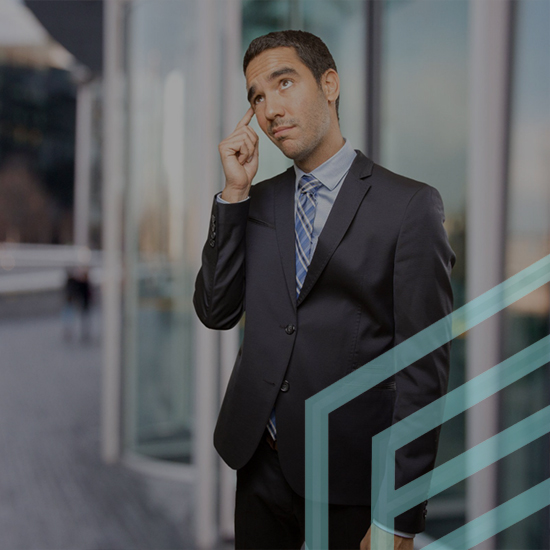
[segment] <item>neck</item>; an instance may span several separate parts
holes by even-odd
[[[297,167],[306,173],[310,173],[337,153],[343,146],[345,142],[338,125],[335,130],[328,135],[326,140],[316,149],[306,158],[294,161]]]

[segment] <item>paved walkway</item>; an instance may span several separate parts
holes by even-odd
[[[192,488],[187,484],[151,477],[119,465],[106,465],[99,458],[100,345],[97,336],[99,317],[95,312],[96,338],[88,343],[64,342],[60,317],[49,315],[31,318],[0,319],[0,550],[163,550],[192,549]]]

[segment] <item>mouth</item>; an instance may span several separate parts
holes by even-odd
[[[284,135],[294,127],[292,126],[281,126],[272,130],[272,135],[276,138],[280,137]]]

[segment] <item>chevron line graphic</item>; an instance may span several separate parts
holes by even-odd
[[[532,345],[373,437],[372,514],[377,521],[392,528],[397,515],[496,461],[550,431],[550,407],[543,409],[397,490],[387,481],[394,479],[396,450],[438,425],[455,416],[550,361],[550,335]],[[391,375],[396,373],[550,281],[550,254],[380,356],[307,400],[306,406],[306,545],[309,550],[328,550],[328,414],[360,395]],[[546,480],[429,545],[425,550],[468,549],[550,504],[550,480]],[[381,530],[373,530],[372,547],[378,550],[393,550],[393,536]]]

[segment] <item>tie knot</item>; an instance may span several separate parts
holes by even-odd
[[[299,182],[299,188],[301,193],[309,193],[316,194],[317,191],[321,184],[321,182],[312,175],[304,174]]]

